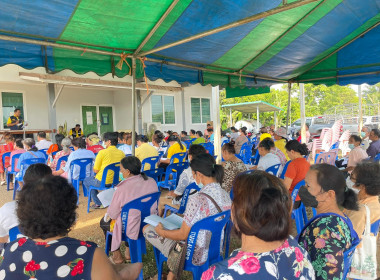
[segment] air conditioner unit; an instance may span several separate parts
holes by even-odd
[[[149,123],[144,123],[144,130],[145,134],[147,134],[151,132],[153,132],[157,130],[161,130],[161,123],[159,122],[151,122],[153,123],[147,122]]]

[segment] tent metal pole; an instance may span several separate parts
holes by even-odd
[[[286,131],[288,134],[289,120],[290,115],[291,99],[291,83],[288,83],[288,105],[287,109],[286,124]]]
[[[140,44],[137,48],[134,53],[134,55],[137,55],[140,51],[150,39],[161,25],[166,18],[171,12],[175,7],[179,1],[180,0],[174,0],[162,16],[142,42]]]
[[[359,117],[358,134],[360,135],[363,125],[363,118],[362,101],[362,92],[361,85],[358,85],[358,89],[359,105]]]
[[[218,164],[221,163],[222,158],[221,153],[221,131],[220,110],[220,101],[219,90],[219,86],[214,86],[216,87],[212,87],[212,96],[213,108],[214,132],[214,153],[217,157],[216,161]]]
[[[270,10],[262,12],[257,14],[234,22],[206,31],[172,43],[161,46],[139,54],[139,56],[144,56],[166,49],[186,43],[192,41],[199,39],[233,28],[238,27],[251,22],[273,15],[292,9],[298,7],[314,2],[318,1],[320,0],[298,0],[288,4],[282,5]]]
[[[315,81],[319,80],[332,79],[348,77],[354,77],[366,75],[376,75],[380,74],[380,71],[370,71],[372,72],[367,72],[352,74],[348,74],[332,76],[317,78],[308,79],[302,80],[294,80],[291,82],[295,82],[299,83]]]
[[[279,41],[283,38],[299,24],[303,21],[319,7],[326,1],[324,0],[323,0],[312,9],[303,17],[299,20],[292,26],[283,33],[271,43],[266,47],[259,53],[254,57],[245,65],[240,69],[240,71],[244,71],[246,67],[247,67],[255,61],[261,56],[270,48]]]
[[[301,82],[299,86],[300,92],[300,99],[301,123],[301,143],[306,143],[306,126],[305,107],[305,99],[304,88],[304,84],[302,83]]]
[[[132,57],[132,153],[133,157],[135,155],[136,137],[135,133],[136,129],[136,58],[134,57]]]
[[[340,47],[324,57],[309,67],[298,76],[298,77],[303,74],[312,69],[316,66],[330,57],[342,49],[356,40],[361,37],[368,32],[380,25],[380,22],[376,22],[376,23],[364,31],[359,34],[349,41]]]

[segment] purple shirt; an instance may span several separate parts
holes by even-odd
[[[367,153],[369,157],[373,159],[376,155],[380,153],[380,140],[376,140],[378,141],[372,141],[374,142],[370,143],[368,150],[367,148]]]

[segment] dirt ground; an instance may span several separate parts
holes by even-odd
[[[81,193],[77,212],[78,216],[77,221],[69,235],[71,237],[82,240],[86,240],[94,242],[98,244],[98,246],[104,248],[105,245],[103,233],[99,226],[100,219],[105,215],[107,209],[91,210],[87,214],[87,197],[83,197],[83,194]],[[156,264],[151,246],[147,246],[147,255],[143,257],[144,269],[144,279],[149,279],[157,273]],[[0,190],[0,206],[12,200],[13,191],[6,192],[6,186],[2,186]],[[230,248],[232,250],[240,247],[240,241],[236,236],[232,235],[232,238]],[[378,239],[377,245],[378,247],[377,254],[378,272],[378,276],[380,276],[380,239]],[[166,192],[164,191],[161,196],[160,205],[160,209],[166,203],[170,203],[170,199],[166,199]],[[192,279],[191,274],[187,273],[184,273],[182,279]],[[295,236],[295,227],[294,225],[292,235]]]

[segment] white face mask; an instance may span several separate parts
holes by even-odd
[[[241,132],[238,132],[239,137],[241,134]]]

